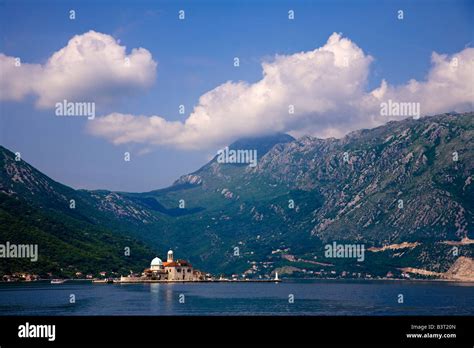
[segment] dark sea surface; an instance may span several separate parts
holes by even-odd
[[[474,315],[474,283],[464,283],[421,281],[378,281],[322,280],[304,280],[288,281],[280,283],[192,283],[148,284],[92,284],[88,282],[72,281],[57,285],[53,285],[48,282],[41,282],[0,284],[0,315],[182,315],[342,315]],[[74,294],[76,302],[70,303],[70,294]],[[403,303],[398,303],[399,294],[403,295]],[[294,295],[294,303],[289,302],[290,295]]]

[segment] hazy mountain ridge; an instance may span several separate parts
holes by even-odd
[[[343,271],[379,275],[404,267],[424,268],[436,272],[445,272],[457,258],[446,241],[457,241],[467,237],[473,239],[473,229],[474,123],[474,113],[450,114],[391,122],[378,128],[354,132],[341,139],[319,139],[307,136],[297,139],[282,135],[261,139],[243,139],[228,148],[259,148],[258,165],[254,168],[244,165],[217,163],[216,157],[197,171],[182,176],[169,188],[143,193],[75,190],[54,182],[24,162],[12,164],[12,154],[1,148],[4,159],[0,181],[0,193],[26,198],[38,209],[49,208],[75,217],[79,214],[95,225],[140,239],[156,250],[172,247],[200,268],[210,272],[237,273],[246,272],[247,276],[268,275],[277,267],[292,267],[309,273],[323,270],[322,276],[331,271]],[[333,241],[365,244],[366,248],[406,242],[414,247],[367,252],[366,261],[361,264],[348,259],[328,260],[323,255],[324,244]],[[459,255],[472,256],[473,246],[459,244]],[[79,209],[73,212],[67,207],[70,197],[77,199]],[[178,206],[180,201],[186,202],[184,209]],[[459,157],[453,161],[454,151]],[[291,200],[295,207],[288,207]]]

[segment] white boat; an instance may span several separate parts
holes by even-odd
[[[67,280],[61,279],[53,279],[52,281],[51,279],[51,284],[61,284],[65,282]]]

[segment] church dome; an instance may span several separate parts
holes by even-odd
[[[151,266],[162,266],[163,264],[162,260],[160,258],[156,257],[151,261]]]

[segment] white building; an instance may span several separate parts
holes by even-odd
[[[143,279],[148,280],[157,280],[180,281],[188,281],[205,280],[205,275],[201,272],[193,269],[193,267],[187,260],[174,260],[174,255],[172,250],[169,250],[167,254],[167,261],[163,262],[160,258],[156,257],[151,261],[150,268],[145,269],[143,273]]]

